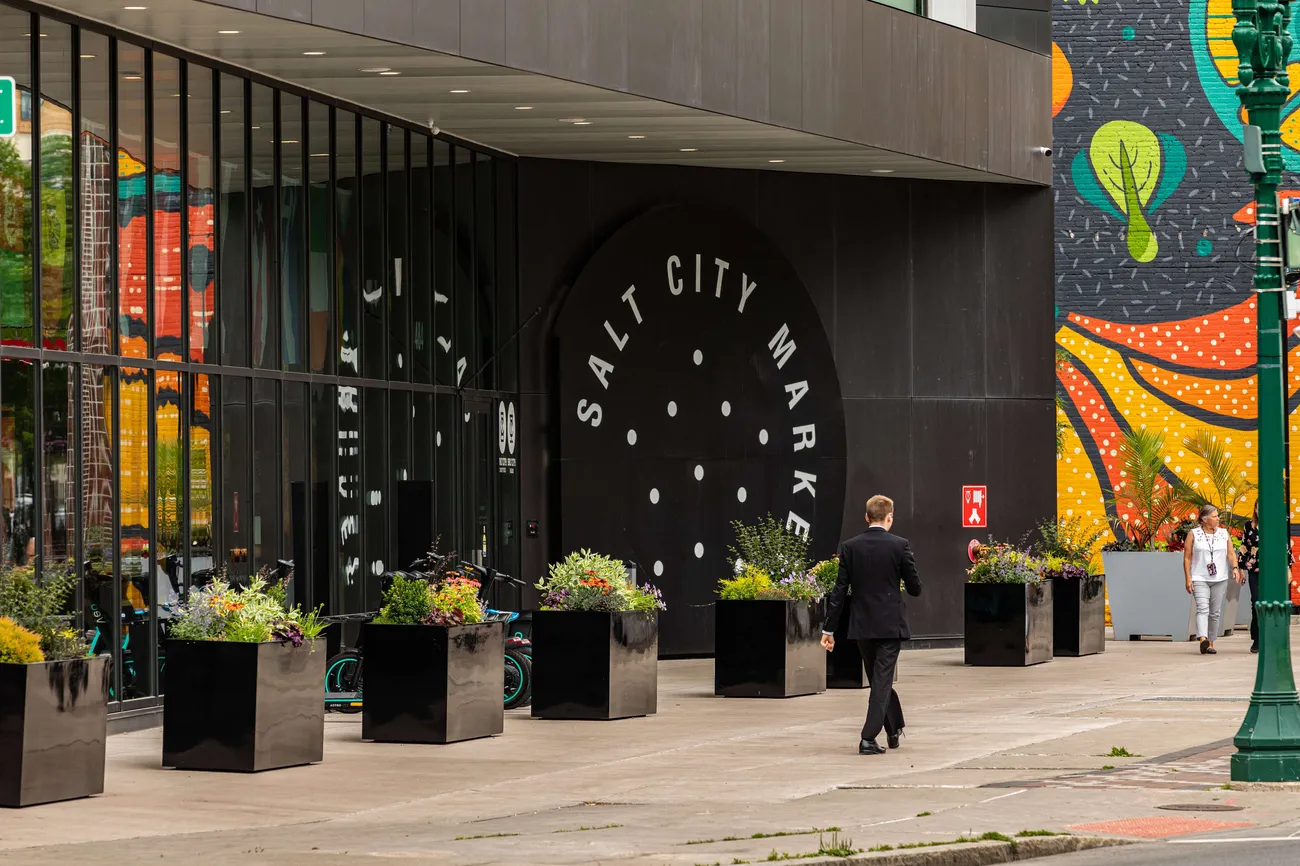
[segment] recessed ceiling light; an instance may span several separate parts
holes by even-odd
[[[562,118],[556,119],[562,123],[576,124],[585,120],[585,118],[579,117],[570,117],[568,118]]]
[[[251,129],[257,130],[261,128],[260,127],[259,125],[254,125],[250,127],[252,128]]]
[[[313,158],[325,158],[329,156],[329,153],[314,153],[309,155]]]
[[[515,110],[532,110],[534,106],[517,106],[516,105]]]
[[[357,71],[364,73],[380,73],[390,71],[390,67],[369,67],[367,68],[361,68]]]
[[[467,89],[454,89],[449,91],[450,93],[455,94],[467,94],[471,92]]]
[[[123,79],[129,81],[138,81],[142,80],[142,76],[138,73],[131,72],[123,73]]]
[[[44,33],[40,33],[39,36],[43,38],[47,37],[49,35]],[[32,34],[30,33],[25,33],[24,36],[28,38],[30,38]]]
[[[884,174],[893,173],[894,169],[876,169],[871,171],[874,173],[879,173]]]
[[[123,10],[130,11],[145,11],[149,7],[143,6],[125,6]]]
[[[97,55],[91,54],[81,54],[80,57],[82,59],[95,59]]]
[[[783,163],[786,161],[783,159],[769,159],[768,161],[769,163],[778,164]]]
[[[300,142],[297,140],[283,140],[279,143],[286,145],[291,144],[297,144]]]
[[[394,71],[390,70],[388,71],[380,72],[379,75],[384,76],[396,76],[402,74],[400,71]]]
[[[323,51],[306,51],[302,53],[305,56],[323,56],[327,53]]]
[[[219,30],[218,33],[220,35],[238,35],[242,31],[236,30]]]
[[[629,135],[628,137],[629,139],[638,140],[644,139],[647,137],[644,135]]]
[[[574,125],[591,125],[591,121],[582,120],[580,121],[575,121]]]
[[[226,115],[224,114],[230,114],[232,110],[222,110],[221,109],[220,114]]]
[[[680,152],[697,152],[698,148],[682,148],[681,147]]]

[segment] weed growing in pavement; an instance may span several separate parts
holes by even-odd
[[[717,842],[724,842],[762,839],[806,835],[830,833],[836,833],[840,831],[839,827],[833,826],[824,828],[813,828],[808,830],[790,831],[780,831],[769,833],[757,832],[747,837],[733,836],[728,836],[717,839],[708,839],[692,840],[685,843],[687,845],[696,845],[711,844]]]
[[[1100,768],[1104,771],[1113,770],[1115,769],[1114,765],[1104,765]]]
[[[817,851],[801,854],[786,853],[778,852],[774,848],[765,860],[771,862],[814,858],[831,856],[836,857],[846,857],[861,853],[863,849],[857,849],[852,846],[852,841],[846,838],[841,840],[838,835],[838,831],[833,831],[829,843],[819,832],[819,847]]]
[[[1142,755],[1129,752],[1125,747],[1122,746],[1113,747],[1107,756],[1108,757],[1133,758],[1143,757]]]
[[[581,826],[577,828],[565,829],[559,829],[551,832],[556,833],[564,833],[579,832],[599,830],[618,828],[624,826],[619,824],[610,824],[606,825],[589,827],[587,826]]]
[[[922,812],[918,813],[916,817],[920,818],[930,816],[933,814],[927,810]]]
[[[866,849],[868,853],[886,852],[894,850],[893,846],[888,844],[883,844]]]
[[[1051,837],[1060,835],[1064,835],[1054,831],[1044,830],[1022,830],[1015,835],[1019,838],[1040,837]]]
[[[1008,843],[1014,847],[1017,843],[1014,839],[998,832],[987,832],[977,837],[960,836],[952,840],[925,842],[921,842],[901,844],[897,846],[897,850],[904,850],[974,843],[984,841],[995,841]]]
[[[463,841],[495,838],[514,837],[521,834],[516,833],[496,833],[480,835],[455,837],[455,841]]]

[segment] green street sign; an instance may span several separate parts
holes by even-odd
[[[9,137],[14,135],[17,130],[16,116],[15,81],[12,77],[6,77],[0,76],[0,137]]]

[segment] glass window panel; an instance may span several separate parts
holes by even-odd
[[[251,158],[253,242],[252,253],[253,276],[252,339],[253,364],[257,367],[279,369],[279,268],[277,261],[275,179],[275,142],[274,125],[275,91],[266,86],[255,84],[252,88]]]
[[[35,565],[36,537],[39,531],[35,501],[35,486],[37,482],[36,452],[36,380],[34,362],[24,359],[0,359],[0,485],[0,503],[3,507],[3,519],[0,523],[0,538],[3,542],[0,558],[1,565]]]
[[[435,429],[432,394],[416,392],[412,396],[413,403],[412,414],[412,452],[411,463],[413,480],[433,481],[435,477],[434,470],[434,435]],[[403,568],[408,563],[401,563]]]
[[[181,418],[184,404],[182,383],[185,374],[171,370],[156,370],[155,375],[154,401],[155,521],[155,548],[152,552],[155,574],[156,610],[164,621],[184,595],[184,519],[187,484],[184,473],[184,448],[181,436]],[[165,651],[165,644],[160,644],[158,654],[160,662]]]
[[[113,570],[115,557],[113,548],[114,526],[114,487],[112,427],[113,383],[111,372],[100,366],[82,365],[78,387],[80,402],[78,447],[80,468],[80,515],[83,527],[82,547],[84,592],[83,627],[93,631],[90,649],[93,655],[111,651],[116,657],[120,651],[120,642],[113,639],[117,633],[119,607],[114,598]]]
[[[281,185],[279,224],[281,315],[282,336],[281,345],[283,369],[295,371],[305,370],[305,348],[304,312],[307,287],[305,232],[306,224],[303,155],[303,100],[299,97],[281,93],[281,124],[279,136],[280,181]]]
[[[180,61],[155,52],[154,59],[153,114],[153,130],[154,308],[154,351],[158,359],[183,361],[183,327],[181,271],[181,208]]]
[[[389,541],[389,568],[407,568],[411,563],[397,561],[396,556],[399,547],[397,510],[400,506],[399,491],[403,483],[412,480],[412,467],[410,450],[412,417],[411,393],[404,391],[392,390],[389,394],[389,481],[382,494],[394,517],[387,522]]]
[[[433,202],[435,230],[433,249],[434,289],[435,371],[437,384],[456,385],[456,361],[453,276],[454,264],[452,252],[454,231],[453,216],[453,195],[454,189],[450,146],[440,141],[434,141],[434,177]]]
[[[338,453],[338,438],[335,434],[335,420],[337,403],[336,388],[330,385],[315,383],[311,385],[310,421],[312,508],[311,540],[310,605],[324,607],[324,613],[328,615],[338,609],[336,588],[342,584],[334,578],[337,572],[333,569],[336,531],[332,518],[332,500],[339,477],[335,469]],[[299,574],[306,576],[303,564],[298,562]]]
[[[379,121],[362,118],[362,215],[361,231],[363,276],[362,289],[362,331],[361,335],[362,373],[366,378],[386,378],[387,365],[384,353],[385,329],[385,307],[387,272],[384,235],[385,187],[382,165],[384,150]]]
[[[193,374],[189,391],[189,470],[188,489],[190,498],[189,561],[186,572],[185,595],[191,584],[202,577],[196,573],[208,571],[218,565],[216,531],[219,526],[218,511],[220,496],[217,424],[214,406],[221,406],[217,390],[220,379],[209,374]]]
[[[253,543],[256,568],[274,567],[280,555],[279,493],[282,483],[280,471],[280,449],[282,445],[279,427],[278,382],[267,379],[255,379],[253,383],[253,434],[252,439],[253,461]]]
[[[43,18],[41,22],[41,136],[40,159],[42,230],[41,280],[42,342],[46,348],[61,349],[73,348],[69,326],[75,303],[75,268],[73,219],[75,214],[72,164],[74,120],[72,113],[72,33],[69,25]]]
[[[250,574],[250,549],[252,545],[252,508],[249,494],[251,485],[249,443],[250,435],[249,412],[250,384],[246,377],[224,376],[221,381],[222,414],[220,423],[221,445],[220,449],[222,521],[221,541],[223,548],[217,567],[226,565],[231,581],[246,581]]]
[[[407,169],[406,151],[407,131],[396,127],[389,127],[387,145],[388,151],[387,178],[388,284],[391,288],[388,294],[388,358],[388,379],[399,381],[409,380],[411,360],[407,347],[407,332],[410,327],[411,264],[408,249],[408,233],[410,226],[407,185],[410,179]]]
[[[336,309],[339,332],[338,374],[359,376],[361,372],[359,353],[360,339],[359,326],[360,304],[359,284],[360,278],[359,222],[360,218],[360,189],[357,159],[357,122],[354,114],[336,110],[336,190],[334,219],[337,257],[334,278],[337,282]]]
[[[308,271],[310,280],[309,299],[310,367],[313,372],[328,373],[334,370],[334,332],[332,310],[332,228],[331,221],[333,201],[330,184],[330,161],[331,135],[329,106],[310,101],[308,110],[309,246]]]
[[[432,175],[429,163],[430,139],[423,135],[411,134],[411,172],[412,176],[410,236],[409,246],[411,261],[409,284],[412,326],[412,380],[421,383],[432,383],[435,340],[433,330],[433,311],[434,307],[432,241],[433,198]]]
[[[468,379],[473,373],[470,364],[477,356],[475,327],[477,316],[474,231],[475,181],[473,153],[463,148],[454,148],[453,174],[455,227],[454,232],[454,289],[455,345],[453,350],[456,366],[456,384],[470,386]]]
[[[295,565],[293,576],[288,588],[290,604],[302,602],[309,608],[318,604],[311,597],[311,582],[306,579],[309,573],[307,566],[308,524],[307,515],[309,448],[304,445],[310,442],[308,424],[308,386],[305,382],[286,381],[282,383],[283,403],[282,433],[278,439],[282,470],[281,515],[282,538],[280,548],[282,558],[292,560]]]
[[[518,388],[518,340],[511,338],[522,323],[519,319],[515,235],[515,212],[516,164],[508,160],[494,160],[496,187],[497,267],[495,272],[497,315],[496,345],[494,351],[499,353],[493,367],[495,375],[495,386],[498,390],[512,392]]]
[[[113,350],[111,303],[113,246],[115,239],[113,204],[114,159],[111,148],[110,110],[109,39],[104,36],[82,29],[80,45],[80,104],[78,217],[80,224],[81,271],[79,279],[80,348],[85,352],[108,354]]]
[[[117,252],[119,351],[123,357],[142,358],[148,357],[148,219],[147,176],[145,50],[137,46],[119,41],[118,46],[117,90],[118,150]]]
[[[209,69],[190,63],[187,68],[188,103],[187,108],[187,200],[189,312],[188,323],[190,361],[213,363],[212,327],[216,304],[215,270],[216,252],[214,225],[213,72]]]
[[[120,612],[123,628],[121,674],[123,700],[155,695],[156,649],[153,609],[154,590],[149,545],[151,506],[149,494],[150,392],[150,370],[123,367],[119,379],[119,522]]]
[[[44,363],[42,371],[42,404],[43,424],[42,439],[43,465],[42,529],[43,569],[72,564],[75,559],[75,462],[69,449],[70,443],[75,442],[76,394],[73,378],[73,367],[63,363]]]
[[[435,443],[436,497],[435,509],[437,532],[442,552],[457,548],[456,521],[457,510],[456,506],[457,474],[456,451],[457,433],[461,425],[458,421],[457,397],[453,394],[436,394],[435,399]]]
[[[337,506],[338,534],[337,551],[341,590],[340,601],[343,613],[366,612],[365,589],[361,545],[362,499],[361,456],[361,389],[355,385],[338,385],[337,392],[336,443],[337,453]]]
[[[245,173],[245,119],[244,79],[222,74],[219,78],[220,98],[219,119],[220,197],[218,205],[218,245],[219,261],[217,297],[221,312],[220,350],[223,364],[247,366],[249,362],[248,271],[248,209]]]
[[[365,587],[364,598],[367,610],[378,609],[380,598],[380,577],[388,567],[388,529],[386,493],[388,488],[387,451],[387,392],[377,388],[367,388],[364,395],[363,413],[362,452],[364,489],[363,508],[363,542],[365,561]]]
[[[0,5],[0,55],[6,59],[4,74],[16,79],[12,96],[17,127],[14,136],[0,138],[0,336],[6,343],[30,346],[34,344],[32,299],[32,206],[31,123],[29,106],[31,97],[30,48],[31,15]]]
[[[482,370],[474,381],[468,383],[469,387],[491,389],[496,387],[495,363],[491,363],[495,349],[496,311],[496,292],[495,191],[493,175],[493,161],[485,153],[476,155],[475,168],[475,270],[476,290],[474,354],[466,375],[473,377],[476,371]]]

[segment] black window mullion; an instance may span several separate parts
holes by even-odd
[[[111,442],[112,514],[112,599],[116,602],[122,598],[121,537],[120,429],[120,403],[121,369],[117,367],[105,367],[105,377],[110,386],[111,415],[113,420]],[[120,605],[116,608],[100,611],[109,622],[111,639],[110,650],[118,663],[113,664],[113,682],[114,694],[119,707],[123,697],[123,685],[121,657],[122,628]],[[113,133],[116,140],[116,121],[114,116]],[[115,44],[111,57],[116,58]],[[115,106],[116,99],[110,101]]]
[[[153,51],[144,50],[144,137],[146,242],[146,318],[145,335],[146,357],[156,358],[155,279],[155,256],[156,236],[155,231],[154,158]]]
[[[192,321],[190,315],[189,218],[188,123],[189,119],[188,100],[189,91],[188,78],[188,62],[182,59],[179,64],[179,105],[178,172],[179,194],[178,198],[180,243],[179,275],[181,298],[180,358],[186,363],[191,360],[189,348]],[[188,517],[187,513],[185,536],[188,550]],[[187,453],[187,448],[182,448],[182,453]]]
[[[84,324],[82,320],[81,276],[83,264],[81,254],[82,240],[81,203],[82,186],[81,147],[81,125],[82,115],[80,27],[71,26],[71,52],[72,132],[71,175],[72,181],[71,212],[73,231],[73,247],[72,258],[74,270],[72,311],[68,329],[68,347],[71,352],[82,350],[81,330]],[[80,551],[77,566],[80,570]],[[77,526],[80,530],[81,524],[79,520]]]
[[[244,329],[246,356],[242,362],[250,368],[254,367],[253,354],[253,311],[255,307],[254,274],[255,244],[253,190],[253,147],[252,136],[253,114],[253,87],[250,79],[242,78],[242,84],[244,93],[243,108],[243,178],[245,245],[244,265],[245,275],[245,320],[237,324]],[[249,402],[251,426],[252,397],[250,392]],[[251,437],[249,441],[251,466]],[[251,484],[247,489],[252,490]]]
[[[221,177],[220,88],[221,75],[214,71],[211,75],[211,132],[210,136],[211,160],[212,255],[213,283],[214,289],[211,307],[211,317],[206,327],[207,347],[204,359],[207,364],[219,364],[222,358],[221,333],[222,276],[221,199],[220,189]],[[217,551],[214,546],[214,558]]]
[[[110,36],[109,43],[109,151],[109,185],[111,215],[109,232],[110,236],[108,261],[109,305],[107,318],[110,337],[108,351],[110,355],[118,355],[120,343],[120,326],[118,322],[119,296],[120,291],[118,262],[119,256],[119,201],[119,185],[117,181],[117,158],[119,143],[118,81],[119,77],[118,54],[118,40]]]
[[[158,642],[157,613],[159,608],[156,557],[158,551],[157,542],[158,521],[157,504],[157,371],[149,370],[144,373],[148,413],[146,427],[148,437],[147,448],[147,465],[148,481],[146,493],[147,499],[148,526],[146,532],[147,550],[142,558],[147,592],[145,603],[147,611],[143,618],[145,626],[147,656],[137,663],[138,670],[146,673],[145,680],[149,690],[155,697],[158,693]],[[150,69],[149,54],[146,58],[146,70]]]
[[[42,268],[41,259],[43,250],[41,225],[42,221],[41,147],[42,123],[41,51],[39,37],[40,17],[34,12],[29,15],[29,31],[28,48],[29,58],[31,119],[30,148],[32,221],[30,258],[32,278],[29,288],[32,312],[32,346],[40,350],[44,345],[44,334],[42,318]],[[35,502],[38,521],[37,527],[39,539],[41,484],[36,484]],[[41,458],[38,447],[37,468],[40,477]],[[37,554],[39,563],[40,552],[39,548]]]

